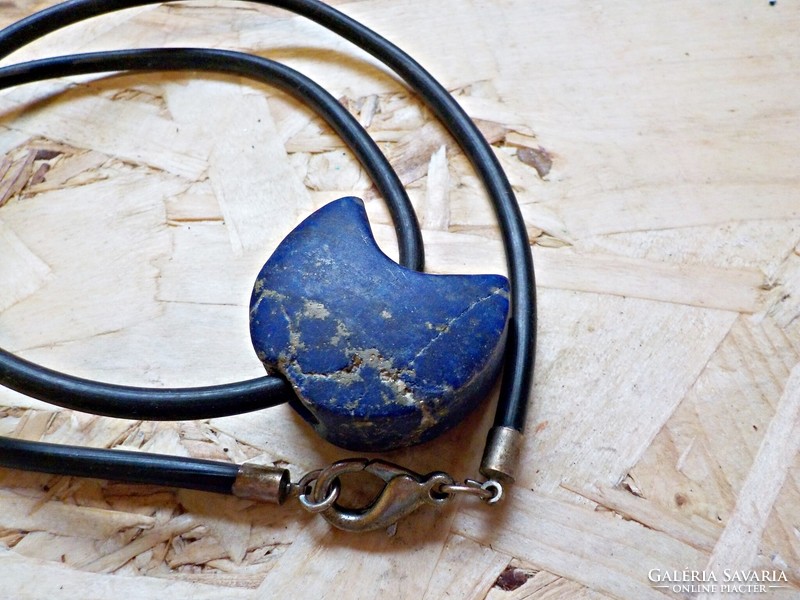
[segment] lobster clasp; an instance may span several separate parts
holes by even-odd
[[[390,529],[400,520],[425,504],[440,506],[446,503],[452,495],[439,491],[441,487],[453,485],[453,479],[444,472],[434,472],[424,476],[394,464],[377,460],[350,459],[337,462],[317,473],[311,492],[307,494],[301,489],[300,501],[309,510],[320,513],[332,525],[343,530],[355,532]],[[346,473],[368,472],[385,482],[384,488],[370,504],[362,508],[344,508],[336,502],[339,491],[339,477]]]

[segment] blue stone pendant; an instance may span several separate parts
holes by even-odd
[[[253,291],[250,308],[252,341],[258,356],[270,374],[280,374],[289,381],[297,397],[290,403],[322,437],[337,445],[354,451],[385,451],[427,441],[458,423],[488,393],[500,368],[509,303],[507,279],[498,275],[432,275],[403,268],[381,252],[374,240],[362,201],[349,197],[330,203],[310,216],[285,238],[260,272]]]

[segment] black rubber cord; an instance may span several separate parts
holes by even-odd
[[[166,455],[128,451],[99,449],[29,441],[0,437],[0,463],[4,467],[62,475],[103,479],[146,484],[161,485],[229,494],[238,471],[236,464]]]
[[[432,76],[404,52],[377,34],[336,10],[316,0],[249,0],[256,3],[281,7],[308,18],[340,35],[363,49],[394,70],[438,117],[458,142],[482,180],[495,207],[506,251],[512,299],[503,380],[494,424],[523,431],[533,370],[536,335],[536,313],[534,271],[526,229],[512,189],[492,149],[460,106]],[[88,18],[127,8],[159,3],[161,0],[70,0],[24,19],[0,32],[0,58],[53,31]],[[4,353],[0,358],[0,382],[11,387],[30,377],[31,373],[24,366],[41,370],[34,365],[6,360],[10,355]],[[250,404],[242,401],[240,383],[205,389],[218,391],[214,402],[235,403],[256,407],[256,399]],[[171,402],[171,394],[181,395],[182,390],[140,390],[143,399],[149,394],[154,407]],[[75,379],[53,372],[47,372],[54,378],[53,386],[68,386]],[[145,455],[139,455],[136,470],[158,469],[157,460],[150,465]],[[26,443],[30,457],[35,457],[34,447],[44,447],[35,442],[16,442],[17,446]],[[100,462],[111,451],[85,451],[101,453],[93,457]],[[179,485],[176,480],[164,480],[166,485]],[[197,390],[189,390],[189,394],[198,394],[198,401],[203,397]],[[191,418],[188,413],[181,413],[181,418]],[[111,474],[104,474],[110,478],[120,478]],[[23,468],[36,469],[29,464]],[[192,459],[179,459],[193,463]]]
[[[242,53],[221,50],[172,48],[107,52],[51,58],[0,68],[0,89],[55,77],[113,71],[156,70],[195,70],[233,74],[269,83],[311,106],[343,139],[363,166],[388,204],[397,232],[401,263],[410,268],[421,270],[424,262],[422,239],[413,209],[402,183],[378,147],[356,120],[335,98],[313,81],[288,67],[267,59]],[[218,417],[266,408],[287,401],[294,392],[282,378],[267,376],[249,381],[206,387],[167,389],[124,386],[92,381],[56,372],[24,360],[0,348],[0,383],[25,395],[67,408],[112,417],[151,420],[186,420]]]
[[[425,69],[399,48],[371,30],[335,9],[316,0],[247,0],[255,3],[280,7],[305,17],[333,31],[369,53],[395,71],[419,96],[449,130],[470,160],[483,182],[494,204],[504,241],[510,281],[512,305],[507,339],[503,380],[494,425],[509,427],[522,431],[524,427],[534,365],[536,334],[536,312],[534,270],[526,228],[512,189],[493,151],[469,117],[453,98]],[[25,18],[0,32],[0,58],[49,33],[86,19],[124,9],[158,3],[162,0],[70,0]]]

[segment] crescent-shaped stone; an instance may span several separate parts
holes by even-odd
[[[297,396],[290,403],[322,437],[344,448],[359,451],[384,451],[427,441],[461,421],[488,393],[500,369],[509,304],[508,281],[500,275],[436,275],[413,271],[399,265],[382,253],[373,237],[362,201],[350,196],[331,203],[312,214],[284,239],[260,272],[253,291],[250,308],[251,336],[255,351],[269,373],[282,375],[290,382]]]

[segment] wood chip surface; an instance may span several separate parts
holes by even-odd
[[[404,48],[438,78],[482,129],[517,193],[536,263],[539,298],[539,348],[519,482],[496,509],[465,498],[438,512],[424,508],[399,525],[396,535],[340,533],[292,504],[280,508],[213,494],[0,469],[0,597],[17,599],[272,598],[543,599],[800,598],[800,35],[800,10],[793,0],[558,2],[459,0],[338,0],[331,3]],[[365,173],[335,134],[308,109],[267,86],[227,76],[149,73],[61,79],[0,91],[0,346],[45,366],[92,379],[153,387],[218,384],[264,373],[249,344],[247,303],[256,272],[285,234],[309,212],[343,195],[364,196],[378,241],[390,257],[398,256],[389,214]],[[169,45],[233,48],[281,60],[318,80],[369,130],[405,182],[422,224],[429,271],[447,273],[505,272],[502,244],[491,206],[467,159],[419,100],[373,59],[328,32],[288,12],[253,4],[205,0],[127,9],[48,36],[1,62],[105,49]],[[287,406],[207,421],[160,423],[111,419],[63,410],[0,388],[0,435],[58,443],[156,452],[224,461],[283,464],[299,474],[349,455],[321,441]],[[458,478],[475,477],[493,399],[481,411],[433,443],[383,456],[419,471],[446,470]],[[754,593],[664,585],[653,580],[653,571],[780,572],[784,578]],[[0,2],[0,26],[50,5],[48,0]]]

